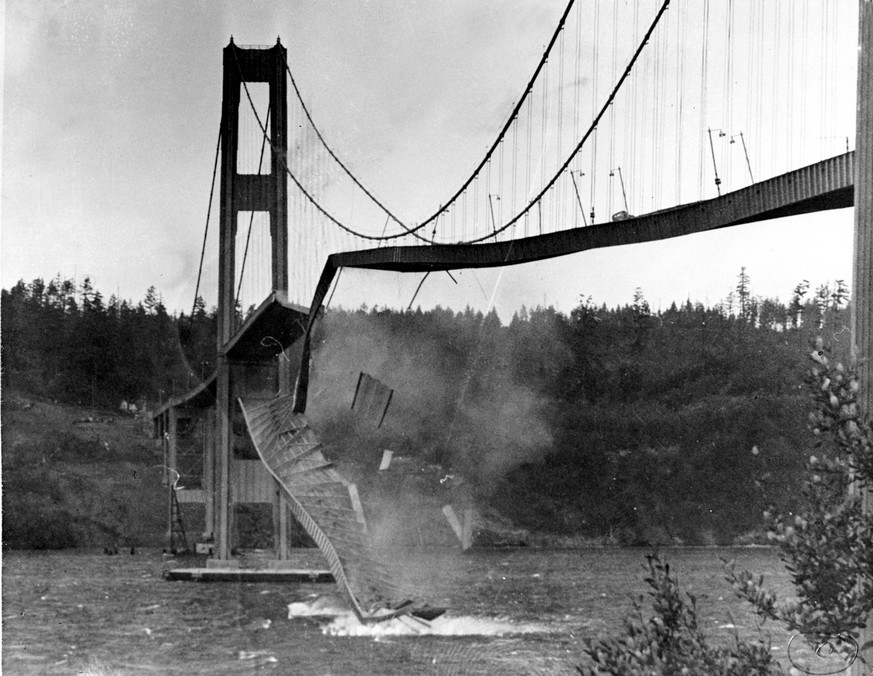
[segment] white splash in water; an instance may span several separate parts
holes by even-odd
[[[313,600],[301,602],[295,602],[288,604],[288,618],[292,619],[296,617],[333,617],[352,613],[344,599],[334,594],[324,594],[320,595],[314,594],[308,597]]]
[[[372,637],[378,641],[381,637],[426,635],[449,636],[499,636],[517,634],[546,633],[554,630],[546,626],[530,623],[518,623],[505,619],[442,615],[429,622],[406,614],[388,621],[372,624],[362,624],[341,597],[331,594],[310,596],[312,600],[288,604],[288,619],[311,618],[331,619],[321,628],[324,635],[337,636]]]
[[[325,635],[338,636],[372,637],[376,639],[387,636],[409,636],[424,635],[447,636],[500,636],[514,634],[545,633],[549,631],[548,627],[527,623],[515,623],[505,620],[464,616],[455,617],[449,616],[441,616],[429,622],[410,616],[402,616],[389,621],[376,624],[361,624],[351,612],[336,617],[321,629]]]

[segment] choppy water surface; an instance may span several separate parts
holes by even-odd
[[[346,613],[330,619],[289,614],[288,604],[311,601],[314,595],[333,591],[332,585],[292,584],[164,582],[160,573],[165,564],[158,551],[115,556],[84,552],[10,552],[3,558],[3,672],[9,674],[244,674],[267,672],[305,675],[506,674],[574,674],[574,665],[583,662],[584,639],[619,631],[634,597],[645,592],[643,549],[548,550],[474,550],[464,554],[424,549],[410,552],[412,570],[439,570],[424,579],[440,581],[430,589],[435,601],[449,603],[450,611],[428,628],[407,618],[404,624],[363,630]],[[663,552],[684,589],[697,595],[703,625],[721,640],[732,641],[735,631],[745,637],[753,635],[756,622],[746,605],[734,598],[724,578],[718,556],[737,559],[740,566],[764,575],[776,589],[786,591],[787,575],[770,549],[676,549]],[[770,625],[774,653],[784,659],[788,636]]]

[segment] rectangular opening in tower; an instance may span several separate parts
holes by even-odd
[[[238,122],[237,174],[272,174],[270,138],[271,134],[270,120],[271,114],[269,102],[270,98],[270,83],[260,82],[250,82],[240,84],[240,102]]]
[[[237,228],[235,256],[236,264],[234,288],[238,308],[244,318],[263,301],[272,290],[272,244],[270,230],[270,213],[263,211],[239,211],[237,217]]]

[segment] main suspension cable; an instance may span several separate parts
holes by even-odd
[[[448,208],[470,185],[490,159],[504,138],[510,127],[516,119],[523,105],[532,91],[537,78],[547,62],[552,49],[563,29],[566,20],[576,0],[569,0],[568,4],[549,43],[546,48],[540,61],[517,103],[491,146],[477,167],[457,191],[443,204],[442,209]],[[441,211],[437,212],[425,220],[421,225],[426,225],[436,219]]]
[[[246,81],[241,76],[241,82],[255,118],[262,132],[265,136],[282,164],[286,173],[291,179],[300,191],[326,219],[343,230],[359,238],[376,241],[394,239],[414,234],[426,224],[421,224],[411,229],[403,226],[406,232],[380,236],[369,235],[356,231],[342,223],[317,202],[313,196],[301,183],[288,166],[285,160],[277,150],[258,114],[253,101]],[[242,70],[236,50],[235,44],[233,52],[239,71],[242,75]],[[416,235],[420,240],[429,241],[425,238]]]
[[[535,83],[547,60],[550,52],[561,32],[574,0],[570,0],[557,28],[521,98],[516,105],[494,143],[472,174],[447,202],[441,205],[438,211],[430,217],[412,228],[407,227],[398,221],[405,231],[388,235],[370,235],[357,231],[341,222],[320,205],[289,168],[284,158],[277,154],[291,180],[318,212],[330,222],[353,236],[370,241],[385,241],[411,235],[424,242],[431,244],[439,244],[435,240],[419,234],[420,230],[434,222],[474,182],[502,141],[509,128],[517,118],[521,106],[526,103]],[[582,138],[563,164],[549,181],[529,203],[509,222],[487,234],[458,244],[475,244],[495,236],[509,228],[530,211],[554,185],[576,156],[595,129],[630,73],[669,4],[671,0],[665,0],[643,39],[639,44],[630,61],[601,109]],[[248,100],[256,120],[271,146],[272,142],[255,108],[246,81],[241,79]],[[242,73],[235,47],[234,53],[238,69]]]
[[[342,223],[326,211],[303,186],[283,160],[286,172],[305,197],[311,201],[318,211],[336,226],[355,236],[369,240],[382,241],[412,235],[427,243],[436,244],[436,240],[416,234],[437,220],[473,182],[481,171],[488,163],[515,119],[530,93],[558,37],[561,33],[566,19],[576,0],[569,0],[556,29],[521,97],[484,157],[468,178],[449,200],[440,206],[437,212],[414,227],[407,227],[383,205],[354,177],[350,171],[339,159],[326,142],[314,123],[303,101],[286,61],[285,66],[302,107],[317,137],[330,155],[359,188],[393,220],[403,228],[405,232],[388,235],[373,236],[358,232]],[[253,105],[244,79],[243,84],[250,102]],[[255,116],[260,126],[260,121],[255,110]],[[239,68],[238,58],[234,49],[234,53]]]
[[[602,107],[575,148],[555,174],[536,196],[531,200],[527,206],[514,217],[495,232],[465,242],[465,244],[473,244],[481,242],[502,232],[510,227],[530,210],[550,189],[571,163],[591,135],[596,129],[599,122],[615,98],[619,90],[629,75],[667,8],[671,0],[664,0],[660,9],[624,71]]]
[[[196,308],[204,261],[213,197],[218,164],[219,154],[221,143],[221,135],[222,125],[220,122],[218,137],[216,147],[211,185],[203,240],[194,297],[191,316],[193,318]]]
[[[286,71],[301,107],[312,129],[322,145],[331,157],[354,183],[379,207],[395,222],[402,227],[406,228],[405,224],[401,221],[368,190],[356,177],[339,158],[328,144],[315,123],[305,103],[285,57],[283,52],[283,58]]]

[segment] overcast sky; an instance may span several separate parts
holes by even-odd
[[[137,300],[154,284],[172,309],[189,309],[193,296],[220,113],[222,51],[232,34],[237,44],[274,44],[278,35],[287,48],[290,64],[315,117],[334,146],[389,205],[422,218],[460,183],[499,129],[547,43],[563,9],[563,1],[344,2],[188,1],[7,0],[5,8],[0,282],[7,289],[19,279],[89,276],[102,293]],[[457,286],[444,275],[428,279],[416,301],[424,305],[496,307],[507,319],[516,307],[552,304],[567,313],[583,295],[611,305],[629,302],[639,286],[655,308],[688,298],[714,304],[733,288],[741,266],[747,267],[755,293],[787,299],[793,286],[804,277],[815,284],[839,278],[851,282],[852,209],[736,228],[664,242],[582,253],[553,261],[499,271],[462,272]],[[407,305],[420,279],[359,272],[342,277],[334,303]],[[857,3],[846,0],[839,3],[838,48],[853,58]],[[854,70],[842,69],[839,89],[853,108]],[[834,136],[855,134],[843,121]]]

